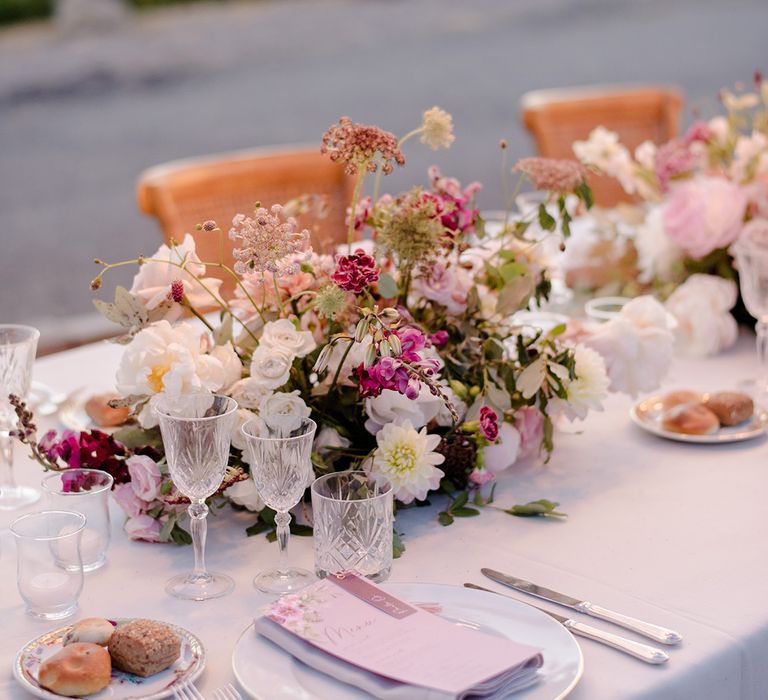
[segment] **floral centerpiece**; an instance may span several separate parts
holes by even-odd
[[[517,461],[552,451],[554,417],[581,418],[599,406],[610,381],[602,354],[583,343],[563,341],[564,326],[545,332],[519,327],[513,314],[548,292],[547,271],[536,264],[535,243],[525,239],[525,224],[488,237],[474,200],[479,184],[465,186],[431,167],[428,183],[396,196],[378,194],[382,177],[404,163],[403,143],[415,136],[436,150],[453,142],[451,116],[436,107],[425,112],[422,126],[399,140],[391,133],[343,118],[324,134],[321,151],[342,164],[356,182],[348,213],[346,241],[335,256],[312,251],[309,231],[300,229],[290,214],[296,203],[257,205],[252,214],[236,214],[227,235],[212,220],[200,224],[201,233],[232,242],[234,262],[199,260],[192,236],[160,248],[154,255],[120,263],[105,263],[90,286],[98,290],[106,273],[120,265],[139,265],[131,290],[117,287],[114,303],[95,302],[102,312],[126,330],[118,342],[127,344],[115,377],[121,405],[130,406],[137,422],[109,436],[97,431],[37,437],[33,419],[22,402],[16,401],[19,423],[16,434],[47,469],[84,465],[103,467],[116,475],[115,497],[127,514],[126,532],[137,539],[185,542],[189,537],[180,524],[184,501],[169,479],[154,409],[157,402],[201,390],[228,394],[239,403],[237,430],[233,433],[229,468],[219,493],[258,514],[248,533],[272,532],[275,515],[261,503],[249,477],[240,427],[247,421],[289,426],[310,414],[319,425],[313,456],[316,475],[356,466],[392,486],[398,507],[420,502],[439,492],[446,507],[437,514],[442,525],[473,514],[493,500],[492,487],[481,489]],[[569,217],[563,202],[569,193],[590,204],[584,169],[575,162],[526,161],[518,167],[560,203],[561,228],[566,234]],[[556,514],[556,504],[543,500],[507,510],[516,515]],[[658,346],[654,329],[653,310],[641,312],[644,337]],[[225,299],[220,290],[224,275],[235,280],[234,293]],[[541,210],[537,217],[550,230],[556,229],[556,219]],[[375,177],[372,196],[362,196],[367,176]],[[594,346],[611,347],[610,333]]]
[[[573,143],[574,154],[583,165],[616,179],[627,193],[636,196],[646,204],[639,220],[630,227],[631,234],[623,237],[608,233],[614,243],[609,252],[632,260],[623,277],[624,291],[652,290],[664,298],[672,295],[670,307],[680,319],[693,312],[698,322],[683,330],[689,342],[700,354],[710,354],[736,341],[736,324],[726,316],[737,300],[737,275],[729,248],[741,237],[756,229],[768,231],[768,82],[756,72],[753,92],[740,85],[733,91],[723,89],[719,96],[726,113],[705,121],[695,121],[683,136],[658,146],[646,140],[631,153],[619,140],[618,135],[598,125],[586,140]],[[705,328],[708,316],[717,318],[717,322]]]

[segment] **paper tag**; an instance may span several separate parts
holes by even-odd
[[[333,582],[349,593],[389,615],[397,619],[402,619],[416,613],[417,609],[404,603],[375,586],[354,572],[349,571],[330,575],[326,579]]]

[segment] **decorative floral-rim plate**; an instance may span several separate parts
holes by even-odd
[[[704,435],[692,435],[674,432],[663,428],[661,418],[663,411],[662,403],[664,395],[659,394],[644,399],[635,404],[630,411],[630,416],[633,422],[644,430],[663,438],[682,442],[702,444],[712,444],[736,442],[753,439],[764,435],[768,426],[768,412],[757,407],[751,418],[735,426],[723,426],[715,433]]]
[[[205,652],[202,644],[198,638],[183,628],[165,622],[179,637],[181,641],[181,655],[171,667],[155,675],[144,678],[113,669],[110,685],[98,693],[87,696],[90,700],[158,700],[172,695],[174,687],[188,681],[194,681],[201,673],[205,664]],[[40,698],[47,700],[60,700],[66,697],[47,690],[39,685],[37,678],[40,666],[44,660],[63,648],[62,641],[63,636],[73,625],[68,625],[35,638],[23,646],[17,655],[14,664],[14,677],[27,691]],[[118,624],[130,621],[130,617],[115,620]]]

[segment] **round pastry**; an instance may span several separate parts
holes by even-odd
[[[95,424],[101,427],[115,427],[124,424],[129,416],[130,411],[129,407],[113,408],[108,405],[109,400],[120,398],[117,394],[101,394],[92,396],[85,404],[85,410],[87,414]]]
[[[159,622],[149,620],[137,619],[119,625],[109,643],[109,652],[116,668],[143,677],[153,675],[169,667],[179,657],[181,649],[181,641],[171,628]]]
[[[38,675],[38,684],[47,689],[62,696],[78,697],[94,694],[107,687],[111,678],[111,662],[110,655],[104,647],[89,643],[74,643],[65,647],[41,663]]]
[[[717,416],[723,426],[734,426],[746,420],[752,416],[754,412],[754,406],[753,401],[748,395],[736,392],[719,392],[708,396],[705,402],[705,406]]]
[[[662,399],[662,410],[666,411],[683,404],[701,404],[703,399],[700,393],[684,390],[678,390],[666,394]]]
[[[703,435],[716,433],[721,425],[716,415],[702,404],[679,404],[662,414],[662,427],[666,430],[673,432],[694,435]]]
[[[78,622],[69,629],[65,634],[63,638],[63,645],[66,646],[73,643],[82,642],[97,644],[101,646],[107,646],[113,633],[115,628],[108,620],[100,618],[87,618]]]

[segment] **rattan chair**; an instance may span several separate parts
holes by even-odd
[[[683,103],[680,92],[673,88],[654,86],[597,86],[593,87],[529,91],[521,99],[523,123],[533,136],[539,153],[543,156],[557,158],[573,158],[572,144],[576,140],[585,139],[593,128],[600,125],[618,133],[622,143],[632,151],[646,139],[658,144],[677,136]],[[611,206],[622,201],[634,201],[614,179],[594,176],[590,180],[598,205]]]
[[[273,204],[283,204],[302,195],[320,195],[324,197],[328,213],[323,219],[307,215],[299,217],[299,224],[311,230],[313,248],[319,252],[330,252],[336,244],[346,240],[345,213],[351,197],[353,179],[344,174],[343,166],[321,155],[317,148],[298,148],[294,147],[240,151],[171,162],[153,167],[141,174],[137,189],[138,204],[141,211],[157,218],[166,240],[181,241],[187,231],[194,236],[199,257],[203,260],[218,261],[220,252],[218,235],[196,230],[196,225],[210,219],[215,220],[226,236],[236,213],[252,214],[256,201],[267,207]],[[211,268],[207,274],[221,277],[224,281],[221,289],[226,292],[234,288],[231,276]],[[225,260],[231,264],[231,244],[225,241]]]

